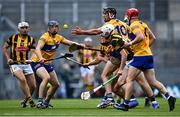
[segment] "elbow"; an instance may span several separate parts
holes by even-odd
[[[144,38],[144,36],[142,35],[139,36],[139,41],[142,41]]]
[[[7,52],[7,48],[5,47],[3,47],[3,53],[6,53]]]

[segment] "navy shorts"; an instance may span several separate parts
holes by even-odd
[[[154,68],[153,56],[134,56],[132,60],[133,61],[129,63],[131,64],[128,64],[143,71],[145,70]]]
[[[36,72],[38,68],[43,67],[47,70],[48,73],[52,72],[54,70],[52,66],[49,64],[48,65],[38,62],[33,62],[32,61],[31,66],[34,72]]]

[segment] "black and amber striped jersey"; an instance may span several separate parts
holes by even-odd
[[[78,54],[78,55],[80,58],[81,63],[83,64],[91,62],[95,57],[96,56],[96,52],[92,50],[82,49],[81,49]]]
[[[10,36],[6,42],[7,42],[7,43],[10,47],[10,58],[15,61],[19,61],[15,63],[18,64],[26,64],[26,63],[22,61],[28,60],[28,54],[31,49],[35,49],[35,41],[33,37],[29,35],[28,35],[25,37],[23,37],[19,34],[14,34]]]
[[[120,51],[123,49],[127,52],[128,56],[127,60],[131,60],[134,54],[131,48],[126,47],[126,48],[123,47],[124,43],[129,41],[129,39],[125,39],[121,37],[123,36],[114,34],[112,35],[111,36],[111,41],[109,45],[110,46],[114,47],[113,48],[113,53],[112,51],[111,56],[115,57],[120,59],[121,58]]]

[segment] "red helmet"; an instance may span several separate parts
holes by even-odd
[[[128,18],[129,19],[134,18],[138,18],[139,13],[138,9],[134,8],[129,8],[128,10],[127,8],[126,14]]]

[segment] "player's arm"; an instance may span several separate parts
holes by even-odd
[[[77,61],[80,62],[81,62],[82,57],[83,55],[82,50],[79,50],[77,54]]]
[[[138,43],[142,41],[144,38],[143,32],[140,30],[138,26],[134,26],[133,28],[132,26],[132,31],[135,35],[135,39],[129,42],[127,42],[126,41],[125,46],[130,46]]]
[[[10,42],[11,44],[10,38],[4,43],[3,48],[3,52],[7,60],[8,64],[13,63],[13,61],[10,57],[8,51],[9,46],[10,48]],[[12,38],[12,37],[11,36],[11,38]]]
[[[102,61],[106,61],[105,60],[100,54],[96,56],[95,59],[88,63],[82,64],[85,66],[97,65],[98,64],[102,62]]]
[[[127,59],[128,55],[128,54],[125,49],[123,49],[120,51],[121,57],[121,61],[119,69],[117,73],[119,74],[117,75],[122,75],[123,70],[126,64]]]
[[[74,42],[64,38],[62,42],[61,43],[65,45],[68,45],[69,46],[73,44],[73,43],[78,44],[77,42]]]
[[[35,52],[39,59],[39,62],[44,62],[45,59],[42,57],[41,50],[44,46],[45,44],[45,40],[46,39],[42,38],[38,41],[35,51]]]
[[[10,55],[9,57],[8,50],[9,46],[7,42],[6,41],[3,47],[3,52],[8,62],[10,59]]]
[[[149,39],[149,46],[151,46],[153,44],[156,39],[155,35],[154,35],[150,29],[148,27]]]
[[[72,34],[79,35],[98,35],[102,33],[101,29],[100,28],[94,29],[84,30],[79,27],[74,28],[76,29],[72,29],[71,33],[72,31]]]
[[[35,57],[36,51],[35,52],[36,45],[35,44],[35,40],[36,39],[32,38],[32,43],[30,47],[31,51],[30,52],[30,59],[31,61],[34,55]]]

